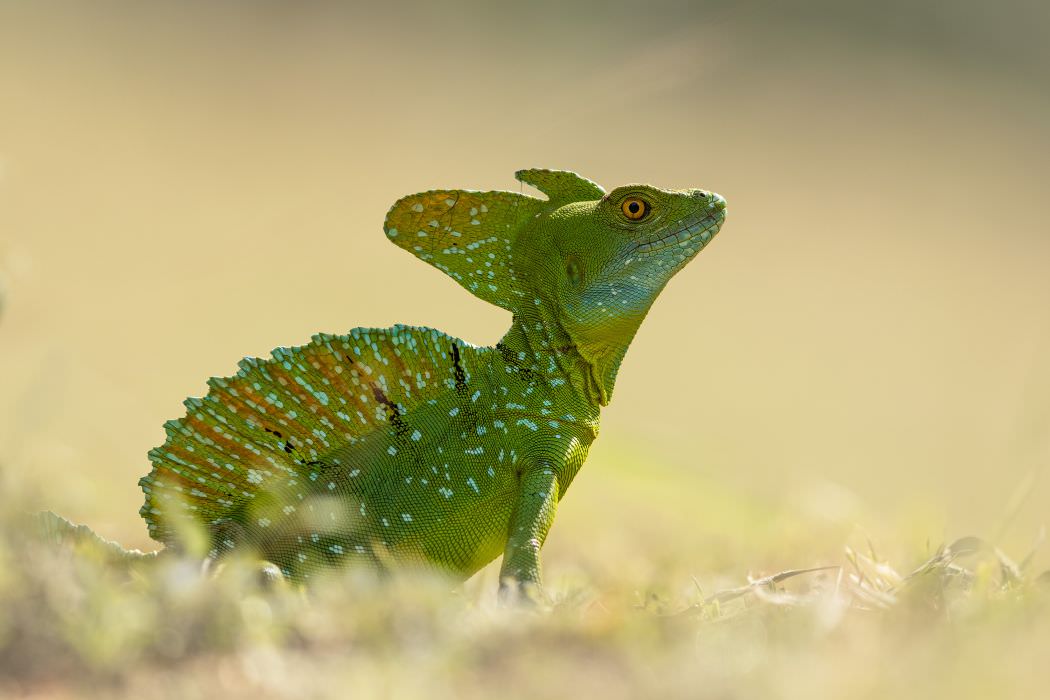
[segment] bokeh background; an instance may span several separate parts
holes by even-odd
[[[688,542],[678,566],[696,572],[813,564],[858,537],[910,552],[963,535],[980,534],[1016,551],[1029,547],[1050,510],[1050,236],[1046,214],[1050,135],[1050,4],[1035,2],[625,2],[442,3],[232,2],[0,2],[0,462],[14,478],[41,486],[26,508],[50,507],[130,546],[151,547],[137,514],[146,450],[163,441],[162,422],[181,415],[183,397],[202,394],[208,376],[231,374],[239,358],[306,341],[314,332],[405,323],[434,326],[480,345],[498,340],[510,319],[385,241],[380,224],[389,205],[404,194],[439,187],[518,190],[513,170],[535,166],[576,170],[609,188],[631,182],[714,189],[729,200],[729,218],[717,241],[671,283],[643,326],[628,356],[590,460],[564,502],[549,543],[548,570],[565,572],[583,558],[623,567],[622,542],[632,542],[641,568],[658,566],[661,541]]]

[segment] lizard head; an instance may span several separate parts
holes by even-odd
[[[475,295],[526,319],[538,314],[562,327],[591,368],[602,405],[608,402],[620,362],[641,322],[666,283],[716,235],[725,217],[725,199],[704,190],[666,190],[646,185],[627,185],[607,193],[593,182],[568,171],[533,169],[516,172],[516,178],[537,188],[547,196],[547,200],[509,191],[435,190],[408,196],[396,202],[386,217],[385,230],[391,241],[449,275]]]
[[[721,196],[701,189],[666,190],[646,185],[629,185],[613,190],[597,200],[567,204],[546,214],[545,227],[549,233],[538,255],[548,263],[531,265],[536,272],[534,290],[559,311],[559,322],[592,368],[603,405],[608,402],[621,360],[642,321],[666,283],[704,248],[718,232],[724,220],[726,204]]]

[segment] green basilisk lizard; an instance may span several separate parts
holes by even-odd
[[[450,276],[476,296],[512,312],[513,326],[494,347],[477,347],[433,329],[416,327],[356,328],[344,335],[316,335],[308,345],[274,350],[270,359],[244,359],[234,377],[210,379],[206,397],[187,399],[185,417],[166,423],[167,442],[148,453],[154,469],[139,481],[146,499],[140,511],[153,538],[178,552],[188,524],[206,532],[212,562],[232,550],[248,547],[296,582],[328,569],[361,563],[382,569],[404,564],[434,567],[464,579],[503,553],[500,590],[530,590],[541,582],[540,552],[560,502],[598,433],[600,408],[609,402],[621,361],[642,320],[667,282],[717,234],[725,217],[725,199],[704,189],[670,190],[632,184],[608,192],[572,172],[534,169],[517,172],[517,179],[542,191],[547,200],[508,191],[435,190],[408,196],[395,203],[385,219],[388,240]],[[54,538],[95,539],[94,533],[47,513],[42,523]],[[123,552],[111,543],[103,543],[110,554]]]

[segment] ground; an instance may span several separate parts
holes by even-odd
[[[0,564],[0,697],[212,697],[629,698],[642,697],[1034,698],[1045,686],[1045,650],[1050,647],[1050,577],[1027,552],[1002,552],[976,536],[912,547],[918,533],[900,530],[885,542],[868,542],[853,523],[787,518],[782,508],[653,464],[643,474],[613,460],[600,475],[575,485],[566,500],[546,557],[549,604],[533,609],[499,608],[495,601],[495,567],[462,584],[408,574],[379,581],[361,571],[334,574],[308,592],[261,582],[250,562],[233,562],[216,578],[202,578],[190,562],[176,562],[145,574],[126,574],[78,552],[43,550],[18,535],[18,492],[6,472]]]

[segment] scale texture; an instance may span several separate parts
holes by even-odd
[[[301,582],[327,569],[356,563],[383,569],[402,566],[430,567],[465,578],[503,553],[502,586],[540,584],[540,552],[560,499],[582,464],[598,431],[599,410],[609,401],[621,361],[643,318],[669,279],[712,239],[724,221],[725,201],[703,190],[668,190],[633,184],[607,193],[591,181],[566,171],[526,170],[516,175],[545,194],[546,199],[505,191],[436,190],[404,197],[388,213],[384,229],[390,241],[449,275],[476,296],[513,312],[513,326],[495,347],[476,347],[435,330],[415,327],[356,328],[343,335],[317,335],[305,346],[275,349],[269,359],[244,359],[234,377],[210,379],[207,396],[186,400],[186,416],[166,424],[167,441],[149,454],[154,469],[139,482],[146,496],[142,512],[152,537],[175,549],[184,548],[190,531],[205,531],[211,559],[245,547],[278,566],[287,577]]]

